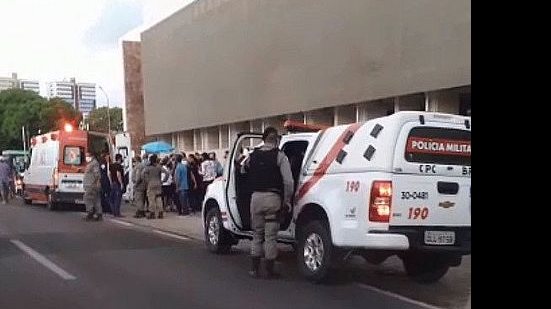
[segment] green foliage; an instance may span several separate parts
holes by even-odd
[[[91,111],[88,122],[89,124],[89,129],[92,131],[108,133],[109,124],[109,120],[107,115],[108,109],[107,107],[101,107]],[[109,110],[111,126],[111,131],[121,132],[123,131],[122,112],[122,108],[114,107]]]
[[[0,91],[0,150],[13,149],[22,149],[23,147],[21,132],[22,125],[26,127],[28,136],[32,136],[50,131],[60,129],[65,122],[69,122],[76,126],[80,122],[81,116],[71,105],[58,98],[53,98],[48,100],[33,92],[19,89],[11,89]]]

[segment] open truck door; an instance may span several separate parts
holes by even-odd
[[[123,199],[126,201],[130,201],[133,200],[133,185],[131,181],[132,177],[132,159],[135,155],[132,150],[131,143],[130,134],[126,132],[115,135],[115,152],[122,155],[123,159],[123,166],[126,189],[123,195]]]

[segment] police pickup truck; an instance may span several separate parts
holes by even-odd
[[[435,282],[445,275],[449,268],[460,265],[463,256],[471,253],[471,117],[429,112],[399,112],[392,115],[363,122],[326,128],[317,132],[288,134],[281,137],[280,148],[290,160],[295,186],[292,209],[284,219],[278,236],[278,241],[292,244],[296,250],[298,267],[304,276],[313,281],[320,281],[326,278],[330,270],[351,253],[360,254],[373,263],[380,263],[392,255],[400,257],[407,273],[413,280],[423,283]],[[246,175],[239,173],[245,150],[261,143],[261,133],[241,133],[233,145],[224,174],[209,186],[204,200],[202,213],[206,247],[214,253],[227,253],[239,240],[252,238],[250,211],[251,192]]]

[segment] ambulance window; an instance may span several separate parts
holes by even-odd
[[[64,150],[64,163],[67,165],[81,165],[83,161],[82,160],[83,148],[81,147],[66,146]]]
[[[462,165],[471,166],[471,132],[466,130],[430,127],[415,127],[409,132],[405,152],[405,159],[409,162],[426,163],[448,165]]]

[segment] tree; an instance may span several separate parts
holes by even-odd
[[[61,128],[63,122],[69,122],[77,125],[81,115],[69,104],[58,98],[48,100],[33,92],[20,89],[10,89],[8,90],[0,91],[0,150],[11,149],[22,149],[23,145],[21,131],[22,126],[26,127],[28,136],[38,135],[39,131],[43,133]]]
[[[40,121],[40,115],[42,107],[47,101],[46,99],[33,92],[19,89],[11,89],[0,92],[0,150],[11,149],[22,149],[21,126],[27,125],[30,134],[36,134],[38,130]]]
[[[78,125],[82,119],[82,114],[76,111],[72,105],[64,101],[63,99],[55,97],[56,98],[52,98],[42,107],[40,116],[41,120],[40,125],[42,132],[46,132],[63,128],[64,124],[71,123],[74,127],[78,127]]]
[[[90,127],[88,128],[92,131],[102,132],[107,133],[109,127],[108,122],[109,124],[108,113],[108,107],[101,107],[92,111],[89,116],[88,122]],[[119,132],[123,131],[122,113],[122,109],[117,107],[113,107],[109,111],[111,126],[111,130]]]

